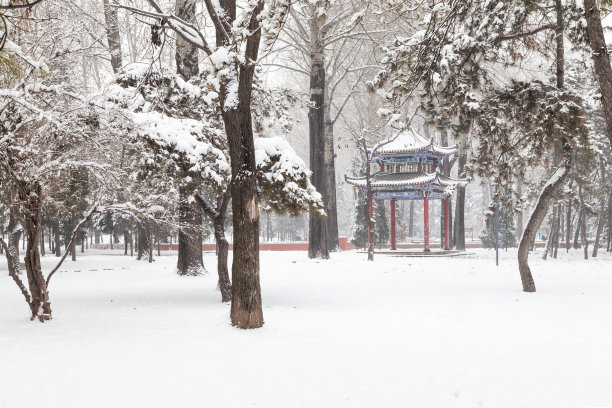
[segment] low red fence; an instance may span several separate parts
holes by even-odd
[[[308,241],[301,241],[299,242],[260,242],[259,247],[261,251],[308,251]],[[347,237],[339,237],[339,246],[341,250],[345,250],[356,249],[347,239]],[[161,244],[161,250],[166,251],[170,249],[174,250],[178,250],[178,244]],[[216,245],[212,243],[210,244],[203,244],[202,247],[204,251],[216,251]],[[233,250],[233,245],[229,244],[229,249]],[[120,244],[116,244],[118,247]]]

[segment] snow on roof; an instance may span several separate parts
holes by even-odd
[[[445,187],[455,187],[465,181],[457,180],[444,176],[439,173],[414,172],[396,173],[388,173],[380,172],[371,176],[371,184],[373,188],[412,186],[423,186],[433,184]],[[366,177],[353,177],[345,176],[345,180],[349,183],[357,187],[366,187]]]
[[[427,152],[441,156],[446,156],[454,154],[458,150],[458,146],[446,147],[440,146],[436,144],[410,127],[397,135],[383,141],[371,149],[376,149],[375,156],[386,156],[394,154],[401,154],[421,152]]]

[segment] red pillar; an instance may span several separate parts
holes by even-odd
[[[371,196],[369,199],[369,216],[370,220],[372,219],[373,215],[373,204]],[[370,222],[368,222],[368,247],[370,246],[371,236],[370,226]]]
[[[428,252],[430,251],[429,244],[429,204],[427,194],[427,192],[425,192],[424,199],[424,251]]]
[[[391,250],[396,250],[396,222],[395,218],[396,206],[396,200],[391,198]]]
[[[449,199],[448,197],[444,199],[444,249],[449,251],[450,247],[450,231],[449,218],[450,220],[449,213]]]

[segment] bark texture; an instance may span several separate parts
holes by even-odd
[[[222,110],[222,117],[227,135],[231,161],[232,179],[230,190],[232,199],[233,227],[232,299],[231,310],[231,321],[234,326],[245,329],[261,327],[264,323],[260,288],[259,241],[259,221],[255,154],[251,110],[252,93],[255,64],[232,65],[230,75],[237,75],[238,87],[237,103],[227,100],[228,88],[226,82],[222,85],[220,95]],[[246,61],[257,61],[261,34],[257,17],[263,9],[264,4],[261,0],[255,7],[247,28],[252,33],[246,43],[244,53]],[[220,5],[225,11],[229,25],[236,19],[236,0],[221,0]],[[216,26],[217,44],[223,44],[224,35],[219,26]]]
[[[202,213],[200,208],[195,202],[190,204],[189,199],[192,196],[187,192],[185,187],[181,186],[179,189],[179,220],[180,226],[178,236],[178,250],[177,273],[180,275],[191,275],[193,276],[201,274],[204,270],[202,250]]]
[[[320,193],[328,193],[327,183],[326,168],[330,165],[325,163],[325,152],[326,148],[325,133],[325,70],[324,51],[321,28],[325,22],[325,15],[318,17],[313,16],[310,20],[310,49],[311,53],[310,64],[310,104],[308,116],[309,120],[309,135],[310,169],[312,173],[312,184]],[[308,254],[309,258],[316,258],[329,259],[329,251],[327,225],[327,220],[311,212],[309,220],[309,241]],[[324,200],[330,197],[323,197],[326,213],[330,205]]]
[[[199,74],[198,61],[198,49],[180,36],[177,36],[176,41],[176,51],[175,56],[177,72],[184,80],[188,80],[193,77]],[[188,22],[195,22],[196,6],[196,0],[176,0],[175,7],[176,16]]]
[[[121,41],[118,23],[118,7],[111,7],[108,0],[103,0],[103,4],[106,27],[107,40],[111,57],[111,66],[115,74],[118,73],[122,66],[122,60]]]
[[[587,24],[587,32],[589,41],[592,51],[592,57],[596,74],[599,84],[601,96],[602,109],[606,124],[607,133],[611,146],[612,144],[612,68],[610,64],[610,58],[607,49],[601,19],[600,11],[599,11],[596,0],[584,0],[585,15]]]

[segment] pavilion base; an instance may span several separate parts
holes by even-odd
[[[433,249],[428,250],[430,251],[425,251],[422,249],[402,249],[392,250],[387,248],[385,249],[375,249],[374,254],[377,255],[391,255],[399,257],[449,257],[462,256],[468,254],[464,251],[455,250]],[[367,251],[358,250],[357,253],[362,253],[367,254]]]

